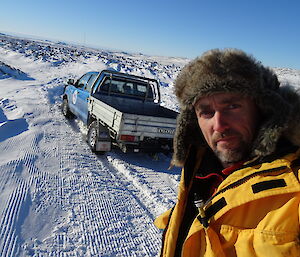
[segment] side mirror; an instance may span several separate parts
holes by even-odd
[[[74,85],[74,79],[69,79],[67,82],[67,84],[72,85]]]

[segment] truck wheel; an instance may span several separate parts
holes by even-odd
[[[97,121],[93,121],[90,125],[88,129],[87,140],[88,144],[93,152],[98,153],[96,154],[102,155],[106,153],[103,151],[97,151],[96,149],[96,145],[98,137],[99,130],[98,126]]]
[[[96,144],[98,136],[98,130],[97,121],[93,121],[89,126],[87,136],[87,140],[88,144],[93,152],[97,151],[96,150]]]
[[[73,113],[70,111],[68,104],[68,100],[65,98],[64,100],[63,98],[62,109],[63,114],[66,118],[70,119],[74,117]]]

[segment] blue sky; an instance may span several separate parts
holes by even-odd
[[[126,0],[87,0],[83,1],[75,0],[53,0],[49,1],[19,0],[10,1],[6,0],[1,2],[0,27],[1,32],[21,33],[38,37],[58,40],[131,52],[140,52],[145,54],[193,58],[212,48],[221,48],[232,47],[241,49],[253,55],[264,64],[273,67],[282,67],[300,69],[300,1],[296,0],[209,0]]]

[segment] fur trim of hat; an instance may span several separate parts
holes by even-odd
[[[255,140],[252,147],[251,157],[261,157],[269,155],[275,151],[277,142],[282,135],[296,145],[300,145],[300,116],[299,112],[300,104],[299,96],[292,87],[287,86],[281,86],[274,72],[262,65],[251,56],[240,50],[234,49],[227,49],[223,50],[215,49],[207,52],[190,62],[182,69],[177,78],[174,85],[175,93],[177,97],[181,108],[181,112],[178,117],[176,131],[174,137],[174,152],[172,161],[172,165],[183,166],[187,156],[188,150],[191,145],[206,145],[205,140],[199,128],[196,115],[193,106],[197,101],[201,97],[224,92],[238,93],[244,96],[251,97],[256,103],[262,114],[263,119]]]

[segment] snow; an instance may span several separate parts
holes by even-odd
[[[177,188],[180,177],[180,170],[175,168],[169,169],[170,157],[160,154],[154,157],[146,154],[125,154],[116,149],[100,157],[91,152],[85,141],[86,129],[82,123],[75,120],[67,121],[62,114],[60,108],[64,84],[70,78],[77,78],[88,71],[112,68],[120,71],[158,79],[161,85],[163,105],[178,111],[178,104],[173,93],[173,82],[181,68],[187,63],[188,59],[172,58],[104,51],[46,41],[34,41],[0,35],[0,217],[0,256],[158,256],[160,250],[162,233],[153,224],[154,218],[174,205],[176,200]],[[300,70],[275,68],[281,81],[299,88],[300,80]]]

